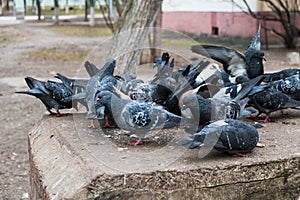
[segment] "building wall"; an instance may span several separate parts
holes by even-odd
[[[246,9],[246,7],[242,0],[235,0],[236,3],[233,3],[232,0],[164,0],[162,6],[162,10],[165,12],[181,12],[185,11],[196,12],[240,12],[241,8],[235,5],[237,4],[243,8],[241,9]],[[257,0],[247,0],[248,3],[250,7],[253,11],[256,11],[257,7]]]
[[[164,0],[162,10],[163,10],[162,27],[165,28],[175,30],[186,33],[191,33],[196,35],[205,34],[213,34],[212,27],[218,27],[218,36],[230,36],[251,37],[256,33],[258,25],[258,21],[250,16],[245,14],[242,10],[246,11],[248,9],[238,7],[230,0],[178,0]],[[269,12],[268,6],[256,0],[249,0],[248,3],[251,9],[255,12]],[[273,28],[279,31],[283,32],[281,25],[277,22],[267,22],[266,25],[269,29]],[[269,43],[279,42],[281,40],[271,31],[267,31]],[[261,35],[261,39],[264,43],[265,37],[265,33],[262,28]],[[298,15],[295,23],[300,27],[300,15]],[[242,6],[245,4],[240,0],[234,0],[238,5]]]
[[[196,35],[200,35],[202,33],[208,34],[212,34],[212,27],[217,27],[219,30],[219,35],[224,36],[233,36],[252,37],[255,33],[257,29],[258,22],[250,16],[246,15],[241,12],[163,12],[162,23],[162,27],[188,33],[192,33]]]

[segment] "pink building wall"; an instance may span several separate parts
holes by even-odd
[[[219,35],[227,35],[234,36],[251,37],[256,32],[257,26],[257,21],[251,17],[243,13],[231,12],[163,12],[163,20],[162,24],[163,28],[173,29],[184,32],[192,33],[198,35],[201,33],[212,34],[212,26],[215,26],[219,28]]]
[[[163,12],[162,23],[162,27],[165,28],[175,30],[186,33],[190,33],[194,34],[199,35],[203,33],[211,35],[213,26],[218,27],[220,36],[231,36],[252,37],[256,33],[258,25],[258,21],[250,16],[242,12]],[[280,40],[272,32],[268,32],[268,38],[269,42],[277,42]],[[277,26],[281,26],[277,23],[268,22],[267,27],[273,27],[278,30],[282,30]],[[264,32],[262,29],[261,36],[261,40],[264,41]],[[300,16],[298,16],[297,24],[300,24]]]

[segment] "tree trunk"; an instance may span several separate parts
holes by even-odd
[[[66,4],[65,13],[68,14],[69,14],[69,2],[70,1],[66,0]]]
[[[37,8],[38,16],[38,20],[41,20],[41,7],[40,0],[36,0]]]
[[[154,23],[154,26],[155,28],[153,32],[153,42],[151,50],[151,58],[153,61],[156,57],[160,57],[161,55],[160,42],[161,44],[161,36],[162,18],[162,9],[161,4],[159,8],[158,14]]]
[[[54,10],[55,20],[55,24],[58,25],[59,23],[59,4],[58,0],[54,0]]]
[[[2,0],[0,0],[0,15],[2,15]]]
[[[94,6],[94,0],[90,0],[90,18],[89,25],[91,26],[95,26],[95,16],[94,11],[95,13]]]
[[[27,4],[26,0],[23,0],[24,6],[24,14],[28,13],[27,12]]]
[[[88,0],[85,0],[85,16],[84,21],[88,21],[88,16],[87,18],[88,14]]]
[[[35,7],[36,9],[35,1],[36,0],[32,0],[32,13],[35,13]]]
[[[9,0],[6,0],[6,10],[9,11]]]
[[[143,45],[149,33],[149,29],[146,28],[153,26],[153,24],[159,11],[159,7],[162,5],[162,0],[151,0],[147,1],[139,0],[128,0],[125,5],[123,9],[122,14],[118,21],[117,27],[113,37],[113,43],[111,48],[109,54],[108,58],[112,58],[117,59],[117,73],[122,74],[126,71],[130,73],[135,73],[137,65],[139,64],[140,56],[142,51]]]

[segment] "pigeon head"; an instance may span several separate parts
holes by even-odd
[[[256,51],[253,51],[252,55],[250,57],[250,61],[251,59],[252,58],[257,58],[263,60],[267,61],[266,60],[266,59],[263,51],[258,50],[254,50]]]
[[[110,105],[112,96],[113,96],[113,93],[109,91],[101,91],[97,93],[95,97],[96,101],[96,104],[109,105]]]
[[[198,95],[201,98],[199,99],[198,99],[196,94],[190,94],[186,96],[185,96],[183,100],[182,99],[182,104],[180,105],[182,114],[185,118],[190,118],[188,119],[194,118],[198,116],[199,116],[199,107],[201,103],[201,99],[203,99]],[[200,103],[199,101],[200,99]]]
[[[248,67],[247,68],[247,73],[250,79],[254,78],[260,75],[264,74],[263,60],[266,60],[264,56],[264,52],[262,51],[253,49],[253,50],[248,53],[250,54],[245,54],[246,58],[246,62]]]

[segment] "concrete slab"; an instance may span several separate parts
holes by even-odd
[[[192,150],[187,150],[176,144],[177,139],[185,137],[186,133],[178,129],[163,130],[150,133],[141,146],[130,146],[126,144],[129,138],[116,129],[105,130],[87,128],[89,123],[85,118],[85,114],[70,114],[64,117],[44,116],[28,135],[30,162],[31,199],[146,199],[294,199],[298,199],[300,195],[300,135],[299,111],[288,110],[289,116],[285,119],[276,113],[272,116],[277,122],[267,124],[259,130],[261,142],[265,144],[265,148],[255,148],[249,157],[232,157],[210,149]]]

